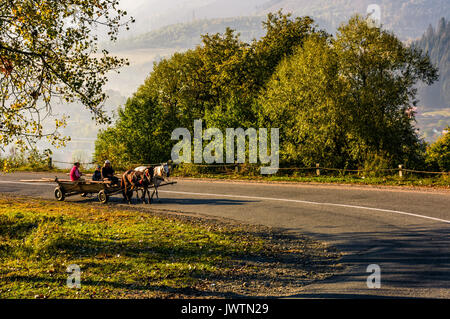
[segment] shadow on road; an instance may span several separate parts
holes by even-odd
[[[222,199],[211,199],[207,198],[203,199],[193,198],[160,198],[159,202],[156,198],[153,198],[151,205],[165,204],[166,205],[183,205],[188,206],[203,205],[215,205],[219,206],[230,205],[245,205],[245,204],[254,202],[256,201],[246,200]],[[87,203],[98,202],[96,195],[83,198],[75,196],[76,197],[70,198],[70,201],[80,203]],[[114,204],[119,204],[125,202],[122,198],[118,197],[109,197],[109,203]],[[136,205],[143,204],[142,201],[136,198],[132,198],[132,205]]]
[[[321,283],[316,294],[313,286],[313,294],[305,290],[305,294],[301,294],[291,297],[311,298],[322,297],[337,298],[364,298],[364,290],[368,292],[366,297],[373,298],[376,290],[367,288],[367,279],[373,272],[367,272],[367,267],[372,264],[378,264],[381,269],[381,288],[404,289],[412,291],[417,290],[425,291],[431,289],[448,295],[450,291],[450,227],[433,228],[424,226],[398,228],[394,231],[386,226],[386,231],[368,232],[357,232],[334,234],[325,234],[311,233],[307,234],[319,240],[336,243],[337,250],[349,252],[341,260],[348,267],[349,271],[343,274],[337,275]],[[338,287],[343,287],[342,293],[326,293],[326,291],[336,291]],[[355,288],[355,293],[350,292]]]

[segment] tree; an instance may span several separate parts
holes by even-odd
[[[261,117],[268,126],[280,127],[283,138],[280,152],[286,161],[294,161],[309,165],[318,162],[339,167],[352,166],[362,167],[370,158],[382,158],[392,165],[400,163],[412,165],[422,145],[414,129],[414,113],[411,107],[417,103],[415,84],[421,80],[430,85],[437,77],[437,71],[431,64],[428,57],[417,50],[406,47],[392,34],[379,28],[370,26],[363,18],[355,16],[339,28],[336,38],[311,37],[288,58],[281,63],[268,85],[267,92],[260,97]]]
[[[105,26],[111,41],[115,41],[120,27],[127,26],[133,19],[123,22],[126,13],[118,8],[119,0],[9,0],[0,2],[0,149],[11,143],[15,143],[23,148],[33,145],[37,140],[47,137],[54,145],[64,144],[65,140],[56,130],[65,124],[65,118],[55,118],[55,131],[44,130],[43,120],[52,115],[51,101],[58,97],[67,102],[81,102],[92,114],[97,123],[104,123],[110,121],[102,109],[102,103],[106,98],[103,87],[107,80],[106,75],[108,71],[114,70],[126,64],[126,60],[110,56],[106,50],[98,51],[98,37],[93,30]]]
[[[363,17],[353,16],[347,24],[340,27],[333,45],[339,62],[340,78],[346,90],[346,102],[350,122],[351,133],[359,142],[352,147],[352,157],[360,162],[375,155],[384,157],[394,165],[401,163],[411,166],[415,165],[418,160],[417,154],[422,147],[422,143],[414,127],[415,121],[414,107],[418,104],[416,84],[420,81],[429,86],[438,79],[438,70],[431,64],[429,56],[419,49],[408,47],[404,44],[393,34],[380,28],[370,26]]]
[[[426,153],[427,157],[426,160],[431,169],[438,170],[445,172],[450,172],[450,136],[449,132],[450,130],[450,126],[447,127],[443,136],[442,136],[435,142],[428,147]]]
[[[260,41],[253,43],[255,54],[255,59],[258,63],[256,70],[255,79],[256,83],[260,88],[264,86],[270,78],[278,65],[283,58],[292,54],[297,46],[301,46],[304,40],[311,34],[318,33],[325,35],[325,31],[317,31],[314,25],[314,20],[308,16],[292,18],[292,14],[283,14],[281,10],[276,13],[269,13],[266,21],[263,22],[263,26],[266,31],[266,35],[262,37]]]
[[[337,58],[326,36],[314,36],[307,39],[301,47],[297,47],[292,56],[283,60],[280,64],[268,85],[267,91],[260,96],[261,112],[261,121],[264,126],[281,128],[280,148],[281,161],[287,164],[314,165],[318,161],[323,165],[340,168],[348,157],[348,136],[346,132],[347,127],[345,122],[346,112],[342,98],[343,87],[339,79]]]
[[[228,27],[223,34],[202,35],[202,45],[182,53],[178,53],[155,64],[152,72],[145,82],[129,100],[114,126],[100,134],[96,146],[96,155],[97,161],[110,152],[115,154],[115,144],[125,145],[122,157],[124,163],[128,160],[135,162],[157,163],[168,159],[172,145],[170,133],[176,128],[182,127],[193,131],[194,120],[203,119],[208,127],[223,129],[230,127],[240,127],[245,128],[258,126],[258,113],[256,99],[275,70],[276,66],[283,57],[292,54],[293,48],[301,44],[313,31],[311,18],[293,18],[280,12],[276,15],[270,14],[264,25],[268,34],[259,41],[248,43],[241,41],[239,35]]]
[[[181,54],[176,54],[170,59],[164,60],[155,67],[148,80],[149,84],[148,88],[158,93],[158,101],[166,107],[176,108],[178,114],[185,114],[177,118],[183,122],[183,127],[191,128],[194,119],[203,118],[207,125],[220,128],[235,127],[248,127],[256,125],[258,119],[255,107],[255,100],[275,70],[277,65],[283,57],[291,54],[294,47],[301,44],[306,37],[314,32],[313,20],[307,17],[291,19],[289,14],[285,15],[280,12],[276,14],[269,14],[263,25],[267,34],[259,41],[247,43],[240,40],[240,36],[228,27],[223,34],[207,34],[202,36],[202,45]]]

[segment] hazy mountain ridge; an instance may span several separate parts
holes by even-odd
[[[240,33],[243,41],[249,42],[253,39],[258,38],[264,35],[264,31],[262,27],[262,22],[265,18],[259,16],[255,17],[220,18],[207,20],[197,20],[190,22],[171,25],[134,37],[120,40],[115,44],[105,44],[108,49],[115,51],[156,48],[178,48],[182,49],[191,48],[201,43],[201,35],[209,33],[209,34],[222,33],[229,27]]]
[[[314,1],[304,0],[272,0],[267,2],[264,8],[257,14],[264,14],[278,10],[282,8],[284,11],[293,13],[300,16],[309,15],[325,21],[335,29],[343,22],[355,13],[366,14],[368,6],[372,4],[376,4],[380,6],[381,22],[385,28],[392,30],[403,40],[419,37],[430,23],[436,21],[442,16],[447,17],[450,15],[450,2],[446,0],[430,0],[426,1],[410,0],[380,0],[376,1],[370,0],[318,0]],[[328,30],[332,32],[335,30]]]
[[[136,34],[146,33],[168,25],[190,22],[197,20],[202,20],[220,18],[226,18],[240,16],[246,16],[256,14],[258,6],[268,0],[226,0],[173,0],[169,1],[155,0],[151,0],[142,3],[135,8],[129,11],[130,15],[136,19],[132,32]],[[130,37],[129,31],[124,37]],[[126,8],[125,2],[122,7]]]
[[[412,45],[421,49],[429,54],[432,63],[439,68],[439,80],[431,86],[420,85],[419,89],[419,95],[420,101],[418,109],[417,122],[422,134],[427,141],[432,141],[438,138],[446,127],[450,124],[450,47],[450,21],[443,18],[438,21],[436,28],[430,25],[419,41],[414,42]]]
[[[421,88],[422,104],[427,107],[432,108],[450,108],[450,49],[450,22],[443,18],[439,20],[436,28],[433,28],[431,24],[420,40],[414,42],[412,45],[419,48],[428,53],[433,64],[439,68],[439,81],[430,87],[425,87]]]
[[[136,24],[133,29],[134,35],[151,31],[172,24],[191,22],[197,19],[201,20],[242,16],[264,16],[269,12],[273,12],[281,9],[285,12],[290,12],[300,16],[309,15],[324,21],[332,27],[328,31],[332,32],[343,22],[355,13],[366,14],[369,4],[379,4],[381,11],[381,21],[386,28],[392,30],[404,40],[413,39],[420,37],[429,24],[437,20],[441,17],[450,17],[450,2],[446,0],[430,0],[426,1],[414,0],[380,0],[376,1],[370,0],[262,0],[198,0],[194,1],[180,0],[167,1],[153,0],[144,3],[136,9],[130,12],[136,19]],[[131,33],[125,36],[130,37]]]

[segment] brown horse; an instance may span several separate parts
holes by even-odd
[[[153,167],[149,166],[144,168],[141,167],[134,170],[136,172],[140,172],[143,174],[140,182],[140,186],[142,189],[142,193],[141,199],[144,203],[145,201],[145,197],[147,193],[148,199],[148,204],[151,204],[152,198],[150,195],[149,187],[153,184],[154,171]],[[138,189],[136,192],[137,192],[138,195]]]
[[[153,169],[150,167],[143,171],[127,170],[122,176],[121,181],[121,185],[123,196],[130,205],[132,197],[134,191],[138,192],[139,189],[143,188],[143,194],[141,198],[142,201],[145,201],[145,193],[149,194],[148,187],[150,186],[153,176]],[[149,205],[151,202],[151,197],[149,196]]]

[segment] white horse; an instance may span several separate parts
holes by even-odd
[[[153,180],[154,190],[151,196],[151,200],[156,193],[157,200],[159,201],[158,188],[161,183],[165,181],[168,181],[168,177],[170,176],[170,166],[166,163],[164,163],[159,166],[155,167],[153,173]]]
[[[160,165],[153,168],[153,176],[152,183],[154,187],[154,191],[152,192],[151,197],[147,189],[149,200],[150,204],[152,200],[154,195],[156,194],[157,199],[159,202],[158,188],[161,183],[165,181],[168,181],[168,179],[170,175],[170,167],[168,163],[164,163]],[[149,168],[150,167],[145,166],[141,166],[134,169],[136,171],[145,173]],[[145,192],[143,195],[144,199],[145,197]]]

